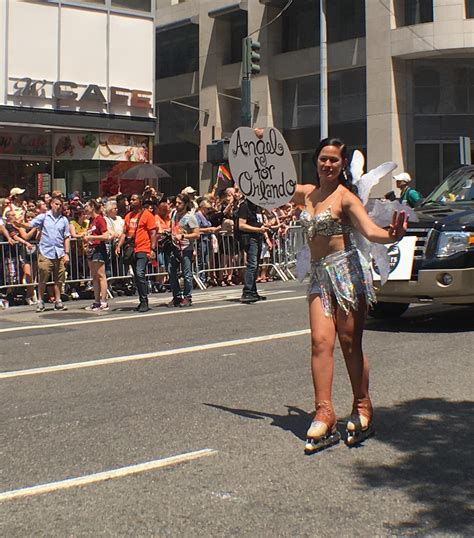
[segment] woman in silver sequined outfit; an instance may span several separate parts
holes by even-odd
[[[317,169],[316,185],[298,185],[292,201],[303,207],[302,222],[305,227],[311,256],[311,273],[308,293],[312,348],[311,366],[315,393],[316,413],[307,434],[306,452],[311,453],[336,443],[341,439],[336,429],[336,416],[332,402],[332,389],[334,365],[333,354],[337,335],[344,356],[353,391],[353,405],[351,417],[347,425],[347,444],[351,445],[359,442],[371,434],[372,407],[369,395],[369,368],[367,359],[362,350],[362,336],[368,308],[375,298],[369,265],[354,244],[353,230],[357,230],[370,241],[380,243],[392,243],[402,238],[407,228],[407,219],[404,213],[394,214],[392,222],[388,229],[379,228],[369,217],[365,208],[352,189],[346,146],[339,139],[324,139],[320,144],[313,158]]]

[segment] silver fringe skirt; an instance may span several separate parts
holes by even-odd
[[[373,285],[372,275],[369,264],[356,247],[334,253],[318,260],[312,261],[308,291],[308,298],[312,295],[320,295],[325,316],[330,317],[334,315],[337,306],[343,309],[346,314],[351,310],[358,310],[360,298],[364,299],[366,305],[371,307],[376,301],[376,296]]]

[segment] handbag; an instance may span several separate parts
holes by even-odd
[[[123,247],[122,256],[124,264],[128,265],[132,265],[135,261],[135,240],[138,229],[139,224],[143,211],[142,211],[138,217],[137,223],[133,237],[126,237]]]

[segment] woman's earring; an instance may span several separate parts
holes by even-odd
[[[343,176],[345,181],[347,182],[349,181],[349,177],[347,173],[347,169],[343,169]]]

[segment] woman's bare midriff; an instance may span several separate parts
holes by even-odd
[[[351,245],[349,237],[346,233],[345,235],[340,235],[328,237],[320,236],[316,236],[309,242],[309,246],[311,254],[311,260],[315,261],[345,249]]]
[[[351,245],[348,233],[334,236],[315,236],[309,242],[309,246],[311,254],[311,260],[315,261],[345,249]],[[350,222],[343,218],[342,205],[341,196],[337,196],[337,191],[334,193],[336,196],[331,195],[326,200],[318,201],[314,200],[315,190],[306,198],[305,210],[309,212],[312,216],[319,214],[331,207],[331,214],[334,219],[344,224],[350,224]],[[338,187],[343,189],[345,187]]]

